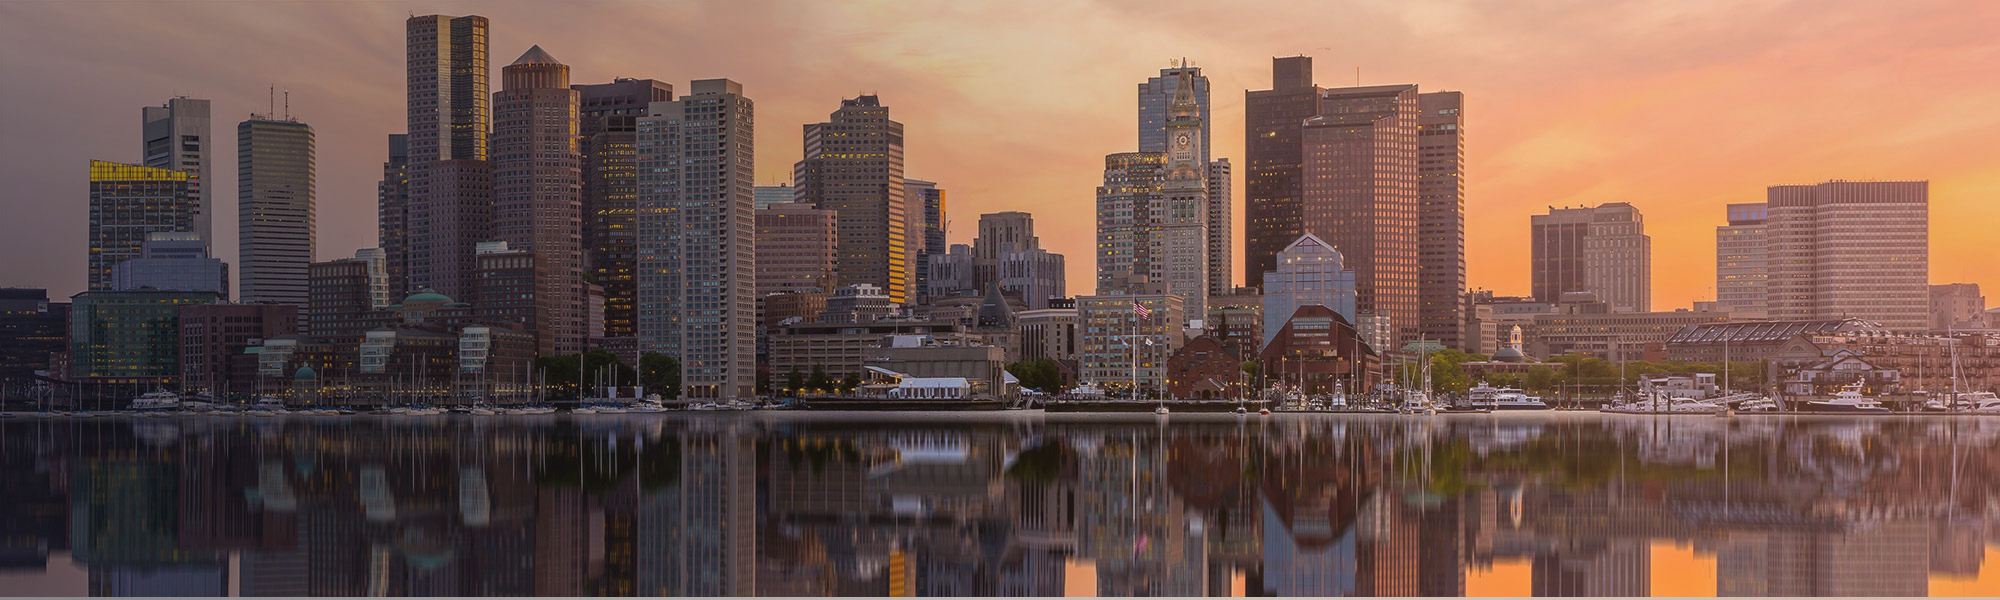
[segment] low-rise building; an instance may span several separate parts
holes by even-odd
[[[1242,361],[1230,345],[1210,335],[1202,335],[1191,340],[1167,359],[1168,389],[1173,397],[1181,399],[1226,399],[1242,397],[1244,391]]]
[[[1169,294],[1114,294],[1077,297],[1082,343],[1079,380],[1105,389],[1130,390],[1135,384],[1141,394],[1162,392],[1166,387],[1166,358],[1183,345],[1185,338],[1185,314],[1183,298]]]
[[[1531,345],[1540,356],[1581,354],[1615,362],[1626,360],[1664,360],[1665,356],[1658,353],[1658,348],[1686,326],[1728,322],[1732,315],[1726,311],[1616,312],[1608,304],[1596,300],[1587,292],[1565,294],[1556,314],[1535,315]],[[1649,345],[1656,350],[1648,355]]]
[[[932,336],[939,344],[978,345],[982,342],[961,324],[924,321],[876,321],[867,323],[805,323],[780,327],[770,338],[769,357],[773,378],[783,379],[792,373],[808,376],[816,366],[835,379],[851,375],[861,376],[868,351],[881,346],[887,337],[902,335]]]
[[[1079,319],[1078,312],[1072,304],[1067,308],[1055,308],[1025,311],[1015,315],[1022,360],[1032,360],[1047,358],[1060,361],[1074,359],[1078,351],[1078,333]]]
[[[230,383],[244,381],[245,375],[232,373],[232,357],[267,338],[298,333],[298,308],[288,304],[189,304],[180,307],[179,318],[181,390],[186,393],[208,394],[219,400],[256,392],[252,387],[231,387]]]
[[[25,398],[34,388],[32,383],[38,372],[50,369],[51,355],[66,351],[69,304],[64,302],[50,302],[45,289],[0,288],[0,381],[4,383],[10,397]]]
[[[1383,379],[1380,355],[1345,318],[1331,308],[1319,305],[1300,306],[1271,339],[1260,354],[1260,374],[1265,382],[1309,394],[1324,394],[1340,390],[1352,396],[1373,390]]]
[[[118,385],[129,384],[146,387],[163,386],[175,382],[180,376],[179,310],[182,305],[215,303],[221,297],[215,292],[193,291],[133,290],[84,292],[72,296],[68,357],[70,378],[94,383]]]
[[[882,346],[864,350],[863,365],[918,378],[963,378],[968,382],[970,396],[977,398],[1009,399],[1018,394],[1017,386],[1008,386],[1004,349],[989,345],[959,345],[939,342],[938,338],[927,335],[894,335],[883,340]]]

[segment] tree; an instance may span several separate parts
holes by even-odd
[[[1524,387],[1534,391],[1547,391],[1553,388],[1556,381],[1556,374],[1552,369],[1542,366],[1530,368],[1523,379]]]
[[[1049,394],[1060,393],[1062,386],[1061,366],[1054,360],[1047,357],[1033,360],[1020,361],[1007,365],[1006,370],[1015,377],[1023,388],[1036,389]]]
[[[861,378],[859,374],[851,373],[842,378],[840,382],[840,390],[844,393],[851,393],[861,385]]]
[[[681,376],[681,369],[676,357],[656,352],[646,352],[640,358],[641,384],[652,393],[656,393],[665,398],[678,398]]]
[[[805,380],[803,375],[797,370],[793,368],[786,376],[785,389],[791,393],[796,393],[805,386]]]
[[[815,365],[805,383],[805,387],[815,393],[824,393],[833,387],[833,382],[823,367],[819,365]]]

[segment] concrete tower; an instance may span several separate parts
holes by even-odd
[[[796,200],[840,213],[841,286],[866,283],[880,287],[897,304],[915,300],[915,259],[921,243],[912,236],[910,207],[905,197],[903,125],[889,118],[889,110],[872,94],[844,100],[828,121],[804,126],[804,159],[795,164],[793,177]]]
[[[239,257],[237,267],[241,303],[309,304],[309,268],[314,259],[316,239],[316,211],[315,134],[312,127],[287,116],[255,115],[237,125]]]
[[[494,94],[493,175],[493,238],[507,243],[509,248],[535,254],[545,276],[536,280],[536,309],[529,323],[537,338],[538,349],[542,355],[581,353],[587,341],[584,310],[586,305],[582,276],[581,211],[581,159],[577,146],[577,117],[579,92],[569,86],[569,68],[535,45],[502,70],[502,90]]]
[[[143,130],[142,166],[181,171],[188,175],[188,192],[195,205],[195,220],[190,231],[198,233],[202,239],[213,243],[212,219],[214,212],[211,187],[205,184],[205,178],[210,175],[212,150],[210,100],[175,96],[159,106],[146,107],[142,110]]]

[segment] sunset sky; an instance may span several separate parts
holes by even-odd
[[[979,212],[1033,211],[1044,245],[1068,256],[1070,294],[1091,294],[1094,188],[1101,179],[1102,155],[1135,149],[1135,85],[1175,58],[1187,56],[1213,80],[1214,155],[1243,165],[1243,90],[1269,88],[1271,56],[1312,55],[1321,85],[1395,83],[1466,92],[1468,256],[1470,286],[1512,294],[1528,292],[1527,218],[1549,207],[1629,201],[1644,211],[1654,243],[1654,306],[1665,310],[1713,297],[1713,233],[1726,203],[1762,201],[1766,185],[1849,180],[1923,179],[1932,182],[1932,282],[2000,282],[1988,251],[2000,210],[2000,63],[2000,2],[1628,2],[1519,0],[1506,2],[712,2],[16,1],[0,3],[0,196],[7,217],[0,220],[0,285],[50,288],[55,297],[80,291],[84,280],[88,160],[138,161],[141,108],[180,93],[214,100],[217,254],[235,263],[234,124],[265,106],[269,85],[290,91],[291,113],[318,130],[319,259],[375,245],[375,192],[387,134],[404,131],[404,19],[413,14],[482,14],[492,19],[491,57],[496,71],[535,43],[569,66],[577,84],[624,76],[667,80],[682,94],[692,78],[730,77],[757,103],[757,180],[782,183],[801,154],[801,125],[824,120],[843,97],[877,93],[907,130],[907,172],[948,189],[953,243],[969,242]],[[1241,165],[1237,185],[1240,260]]]

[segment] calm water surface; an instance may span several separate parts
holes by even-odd
[[[1982,563],[1999,534],[2000,418],[1644,417],[1587,414],[1400,416],[1198,416],[1098,418],[1007,414],[830,415],[779,413],[565,417],[244,417],[0,422],[0,595],[494,595],[1118,595],[1249,596],[1988,595],[2000,593],[2000,576]]]

